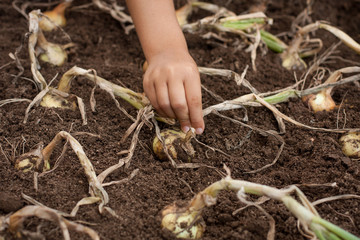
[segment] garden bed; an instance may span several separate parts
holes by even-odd
[[[196,154],[192,161],[206,166],[195,168],[174,168],[169,161],[159,161],[151,151],[155,130],[145,125],[141,130],[135,152],[128,167],[119,169],[110,175],[106,181],[113,181],[127,178],[135,169],[140,170],[131,180],[105,188],[109,195],[109,206],[117,213],[118,219],[108,214],[100,214],[96,205],[81,206],[74,220],[86,222],[102,239],[161,239],[170,237],[161,229],[161,209],[175,201],[188,200],[212,183],[222,178],[224,163],[230,169],[234,179],[240,179],[280,188],[296,184],[311,201],[335,195],[360,193],[360,162],[344,156],[339,145],[340,134],[305,129],[286,122],[286,133],[282,135],[285,142],[284,150],[275,164],[257,173],[246,173],[272,163],[281,145],[273,136],[266,136],[213,114],[205,117],[206,130],[197,139],[210,147],[222,150],[231,157],[194,142]],[[72,93],[84,99],[88,124],[84,126],[79,111],[35,107],[30,111],[27,123],[23,123],[27,102],[7,104],[0,108],[0,141],[4,154],[0,153],[0,217],[29,204],[20,196],[23,192],[46,206],[69,213],[79,200],[88,196],[88,183],[83,170],[74,152],[69,147],[57,170],[38,178],[38,191],[34,189],[34,172],[23,173],[14,168],[14,158],[33,149],[42,141],[46,146],[60,130],[69,132],[79,141],[98,174],[118,162],[121,157],[120,152],[129,149],[131,137],[123,143],[119,141],[133,122],[115,106],[113,99],[104,91],[99,88],[95,89],[96,111],[91,111],[89,100],[93,83],[79,76],[72,86]],[[91,5],[86,8],[70,10],[66,14],[68,23],[64,29],[77,46],[63,67],[54,67],[41,62],[41,72],[48,82],[57,74],[61,75],[75,65],[87,69],[95,69],[98,75],[114,83],[128,87],[137,92],[142,92],[142,65],[145,60],[134,29],[127,36],[120,24],[108,14]],[[268,51],[263,57],[258,50],[256,61],[257,72],[253,71],[249,53],[213,39],[204,39],[194,34],[186,34],[189,50],[199,66],[234,70],[240,75],[248,64],[246,79],[260,92],[272,91],[290,86],[295,83],[295,74],[299,79],[303,71],[292,72],[283,68],[278,54]],[[249,207],[237,214],[231,214],[243,205],[232,192],[222,192],[216,204],[203,212],[206,229],[203,239],[265,239],[269,228],[268,220],[263,213],[254,207]],[[313,113],[301,100],[297,99],[276,105],[279,110],[293,119],[310,126],[324,128],[358,128],[360,121],[360,88],[353,83],[337,86],[333,91],[333,98],[340,108],[333,111]],[[25,34],[28,30],[28,21],[13,8],[10,0],[0,2],[0,66],[12,61],[8,54],[24,43],[19,58],[24,69],[22,77],[32,78]],[[355,41],[360,42],[359,1],[316,1],[313,6],[312,19],[328,21],[350,35]],[[321,204],[316,206],[320,216],[360,237],[360,199],[346,199]],[[33,83],[21,77],[14,80],[19,71],[14,63],[0,69],[0,100],[15,98],[33,99],[38,92]],[[270,1],[266,13],[274,22],[269,31],[274,34],[289,31],[292,21],[306,6],[305,1]],[[276,221],[276,239],[305,239],[296,227],[296,218],[279,202],[269,201],[261,205]],[[202,83],[208,89],[227,100],[249,93],[248,89],[237,85],[232,78],[201,75]],[[278,124],[271,111],[263,107],[246,107],[248,118],[247,124],[266,130],[278,130]],[[341,57],[322,65],[333,71],[343,67],[360,65],[360,56],[342,44],[334,55]],[[31,218],[24,223],[27,230],[35,231],[38,226],[47,239],[62,239],[62,233],[55,224],[35,218]],[[235,1],[212,1],[221,5],[239,14],[248,10],[254,1]],[[322,29],[314,34],[323,40],[323,51],[339,40]],[[243,119],[245,113],[244,109],[225,111],[226,116],[239,120]],[[203,108],[220,102],[203,90]],[[130,115],[136,117],[137,111],[126,102],[118,100]],[[67,43],[62,33],[58,30],[50,40]],[[85,235],[70,231],[72,239],[86,239]],[[51,164],[61,153],[62,147],[55,148]],[[87,1],[75,1],[74,6],[85,4]],[[166,124],[160,122],[160,128],[168,128]],[[175,6],[180,7],[184,2],[177,1]],[[55,87],[60,77],[52,83]]]

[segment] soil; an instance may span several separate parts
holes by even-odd
[[[127,178],[135,169],[139,170],[132,180],[105,188],[110,198],[109,205],[120,218],[115,218],[109,214],[100,214],[96,205],[82,206],[74,220],[85,222],[99,234],[102,239],[163,239],[172,238],[161,230],[159,214],[164,207],[176,201],[189,200],[197,193],[221,178],[224,164],[231,169],[231,177],[280,188],[295,184],[303,191],[310,201],[343,194],[360,194],[360,161],[343,156],[339,142],[340,134],[309,130],[286,122],[285,147],[276,164],[255,174],[245,173],[271,163],[279,150],[280,144],[275,138],[262,136],[258,132],[211,114],[205,117],[206,129],[198,140],[231,156],[227,156],[194,142],[196,154],[192,162],[205,164],[209,167],[175,169],[169,161],[159,161],[150,150],[155,131],[144,125],[140,133],[134,156],[127,168],[120,168],[107,178],[106,182]],[[57,170],[38,178],[38,190],[34,191],[33,172],[23,173],[14,169],[14,158],[35,148],[40,143],[48,144],[59,131],[69,131],[79,141],[98,174],[121,159],[120,152],[129,148],[131,137],[124,143],[119,142],[132,123],[115,105],[111,97],[104,91],[98,88],[94,91],[97,102],[95,113],[91,111],[89,100],[93,84],[80,76],[73,83],[71,92],[84,99],[88,121],[87,125],[82,125],[81,114],[76,111],[35,107],[30,112],[28,122],[23,123],[27,102],[6,104],[0,108],[0,141],[2,149],[0,156],[0,217],[30,204],[22,198],[21,193],[26,194],[49,207],[69,213],[80,199],[89,196],[86,176],[74,152],[69,146]],[[99,76],[142,93],[142,74],[141,67],[144,57],[135,32],[126,35],[118,22],[94,6],[67,11],[68,24],[64,29],[76,45],[75,51],[69,55],[68,62],[60,68],[41,63],[41,72],[48,81],[59,75],[52,85],[56,85],[60,75],[75,65],[87,69],[95,69]],[[7,55],[25,42],[18,56],[24,69],[23,78],[13,79],[20,71],[13,63],[0,68],[0,100],[16,98],[34,99],[38,91],[32,82],[25,79],[32,78],[26,44],[27,20],[12,7],[10,0],[0,2],[0,67],[12,61]],[[203,214],[206,229],[203,239],[265,239],[269,228],[268,219],[258,208],[249,207],[234,216],[234,211],[244,206],[233,192],[221,192],[216,204],[206,209]],[[340,108],[334,111],[314,113],[298,99],[277,105],[279,110],[290,117],[310,126],[328,128],[359,128],[360,110],[360,88],[352,83],[334,88],[333,97]],[[198,35],[186,34],[190,52],[199,66],[229,69],[241,73],[247,64],[251,66],[250,54],[229,44],[225,45],[216,40],[203,39]],[[360,42],[360,2],[356,0],[342,1],[316,0],[313,9],[312,20],[325,20],[345,31],[358,42]],[[257,72],[249,68],[245,78],[260,92],[272,91],[295,84],[294,73],[283,68],[276,53],[269,51],[264,55],[258,52],[256,62]],[[323,203],[315,207],[322,217],[360,237],[360,200],[354,198]],[[266,14],[275,20],[269,31],[275,34],[289,31],[293,20],[306,6],[306,0],[287,1],[269,1]],[[261,206],[276,220],[276,239],[305,239],[297,228],[295,218],[280,202],[268,201]],[[237,86],[234,80],[222,77],[201,76],[202,84],[225,99],[231,99],[250,92],[246,88]],[[266,130],[279,130],[273,114],[264,107],[247,107],[248,124]],[[335,58],[323,65],[331,71],[344,67],[360,64],[360,56],[342,44],[338,47]],[[46,239],[63,239],[59,227],[53,223],[33,217],[25,221],[24,229],[35,232],[38,226]],[[238,13],[246,12],[255,1],[212,1]],[[323,40],[323,51],[338,41],[335,37],[320,29],[312,35]],[[203,107],[219,103],[207,92],[203,91]],[[235,119],[242,119],[245,113],[244,109],[228,111],[224,114]],[[60,31],[48,37],[52,42],[65,43],[68,41]],[[118,101],[133,117],[138,112],[123,100]],[[62,146],[58,146],[52,155],[51,164],[55,162],[62,150]],[[69,231],[73,239],[89,239],[86,235]],[[74,1],[74,7],[91,1]],[[6,239],[13,238],[8,232],[1,232]],[[181,6],[185,1],[176,1],[176,7]],[[297,71],[295,76],[299,79],[303,72]],[[199,11],[195,16],[203,16],[203,12]],[[160,124],[160,128],[167,128],[167,124]]]

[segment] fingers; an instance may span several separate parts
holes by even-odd
[[[185,91],[183,81],[173,81],[169,86],[169,93],[171,105],[176,117],[180,123],[182,131],[185,132],[189,131],[190,127],[192,126],[190,120],[188,106],[186,99]]]
[[[150,77],[149,79],[148,73],[144,75],[143,86],[144,90],[146,95],[150,101],[152,106],[153,106],[157,113],[162,116],[166,116],[166,115],[161,109],[158,103],[156,93],[155,86],[153,80],[152,82]]]
[[[177,118],[176,114],[174,112],[170,103],[170,101],[168,89],[168,85],[166,81],[166,80],[161,79],[157,79],[156,81],[155,88],[156,95],[158,106],[159,104],[159,110],[164,113],[165,113],[164,117]]]
[[[205,126],[204,125],[202,109],[201,86],[199,73],[196,71],[198,70],[191,67],[184,72],[184,79],[180,81],[172,81],[169,85],[169,93],[171,105],[174,112],[181,125],[183,131],[187,132],[191,126],[194,128],[197,134],[201,134],[203,131]]]
[[[191,66],[183,67],[182,65],[179,71],[174,71],[174,69],[165,71],[148,71],[145,74],[143,83],[145,92],[151,103],[159,115],[178,119],[180,123],[182,131],[187,132],[192,126],[197,134],[201,134],[204,130],[204,125],[202,109],[201,88],[200,77],[195,64],[195,68]]]
[[[198,73],[196,71],[196,74],[192,74],[192,78],[185,79],[184,84],[186,95],[186,99],[188,107],[191,124],[191,126],[195,129],[196,133],[197,134],[201,134],[204,130],[205,124],[204,124],[202,107],[201,86],[200,77]]]
[[[167,83],[167,79],[162,76],[167,76],[164,74],[157,74],[156,72],[152,74],[145,74],[143,83],[144,87],[145,93],[149,99],[152,105],[160,116],[174,118],[176,118],[176,116],[172,109],[170,102]]]

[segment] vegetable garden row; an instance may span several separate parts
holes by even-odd
[[[141,76],[148,66],[143,57],[129,16],[123,3],[101,1],[27,2],[17,0],[2,4],[29,29],[19,28],[12,34],[23,39],[2,44],[2,56],[7,51],[9,56],[0,60],[2,75],[0,108],[1,132],[0,239],[27,238],[72,239],[82,238],[86,235],[92,239],[159,239],[163,238],[246,239],[359,239],[359,182],[360,135],[358,126],[359,110],[360,46],[358,33],[347,32],[326,19],[312,19],[324,2],[306,1],[290,7],[296,13],[289,22],[278,17],[287,10],[266,1],[245,4],[240,1],[216,2],[176,1],[178,21],[187,37],[190,51],[198,61],[198,68],[202,78],[204,116],[208,127],[202,136],[197,136],[191,131],[185,134],[179,130],[176,120],[158,116],[141,90]],[[7,20],[3,31],[10,31],[14,26]],[[282,31],[276,30],[276,24],[282,21]],[[338,211],[334,209],[338,202],[343,203]]]

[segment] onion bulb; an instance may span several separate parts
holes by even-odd
[[[66,19],[64,15],[65,11],[65,9],[71,5],[71,0],[66,2],[61,3],[57,6],[53,9],[54,10],[44,12],[45,17],[44,15],[41,19],[39,23],[40,28],[44,31],[50,31],[54,30],[57,26],[64,27],[66,24]]]
[[[67,99],[61,96],[50,94],[46,94],[42,99],[40,105],[44,107],[54,108],[58,108],[67,109],[76,110],[77,106],[75,102],[76,101],[70,101],[73,99]]]
[[[192,137],[194,133],[190,130],[185,134],[184,132],[170,129],[165,129],[160,134],[163,139],[164,139],[164,143],[170,156],[174,159],[179,159],[179,158],[183,159],[186,158],[189,162],[194,154],[194,150],[190,142]],[[160,160],[164,160],[168,158],[165,152],[162,144],[158,137],[155,137],[153,141],[153,150],[155,154]]]
[[[312,94],[306,95],[302,97],[302,101],[308,104],[308,106],[315,112],[324,111],[329,111],[333,110],[336,106],[335,102],[334,101],[331,96],[331,92],[333,88],[334,87],[328,87],[314,94]],[[323,84],[331,84],[337,82],[341,77],[343,72],[344,73],[350,73],[358,71],[358,69],[353,67],[346,67],[348,68],[343,68],[335,71],[331,74]]]
[[[66,51],[64,50],[67,48],[73,46],[73,44],[71,43],[64,46],[58,44],[52,43],[47,41],[44,35],[41,31],[39,31],[37,45],[36,53],[42,61],[47,62],[56,66],[60,66],[64,64],[66,61],[68,56]]]
[[[40,172],[50,167],[46,164],[44,164],[43,156],[41,151],[43,147],[41,143],[38,148],[31,151],[22,155],[18,158],[16,160],[15,165],[15,169],[22,170],[20,171],[27,172],[33,170]]]
[[[39,58],[43,61],[46,62],[50,63],[56,66],[60,66],[64,64],[67,59],[67,54],[65,50],[60,45],[52,43],[48,43],[45,48],[44,51],[44,53],[40,54]]]
[[[205,231],[205,225],[202,220],[201,215],[196,211],[191,211],[182,209],[178,207],[174,204],[166,207],[162,212],[162,221],[161,225],[163,229],[166,229],[176,235],[176,238],[189,239],[200,239]]]
[[[333,110],[336,106],[336,105],[330,94],[331,90],[332,89],[324,89],[316,94],[305,95],[307,96],[302,97],[303,102],[305,102],[314,112],[325,111],[329,111]]]
[[[340,138],[340,142],[342,146],[342,150],[345,155],[349,157],[356,158],[360,158],[360,132],[350,132]]]
[[[307,68],[307,66],[304,60],[302,60],[298,53],[299,52],[294,52],[290,47],[284,51],[280,56],[282,60],[282,66],[287,69],[290,70],[302,70],[306,68]]]

